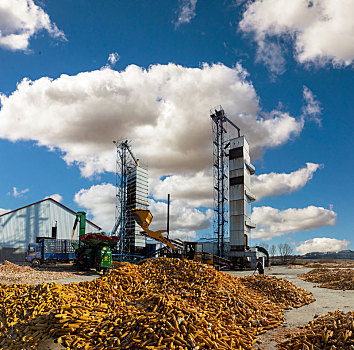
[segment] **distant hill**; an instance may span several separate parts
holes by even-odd
[[[314,252],[308,253],[302,256],[301,257],[301,258],[308,259],[353,259],[354,261],[354,251],[350,250],[341,250],[343,251],[335,252],[324,252],[326,253],[320,252]]]

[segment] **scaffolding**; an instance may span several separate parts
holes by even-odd
[[[115,219],[115,224],[111,232],[112,237],[117,235],[120,237],[119,246],[119,256],[123,257],[129,253],[130,247],[129,237],[127,237],[127,224],[128,220],[127,205],[127,198],[128,176],[131,171],[138,163],[138,162],[131,150],[128,140],[126,140],[121,142],[113,141],[117,148],[116,167],[116,196]]]
[[[213,169],[214,191],[214,210],[215,212],[213,224],[214,236],[217,242],[217,255],[221,257],[225,257],[224,244],[226,237],[227,239],[228,227],[228,188],[229,186],[227,173],[228,165],[227,155],[226,151],[230,144],[228,139],[225,134],[227,133],[226,124],[228,123],[237,129],[239,137],[240,135],[240,129],[226,117],[223,107],[219,106],[210,111],[210,115],[212,123],[213,141]]]

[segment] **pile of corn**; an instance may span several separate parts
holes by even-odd
[[[9,261],[5,260],[3,265],[0,265],[0,272],[3,273],[13,273],[22,272],[31,271],[33,270],[31,267],[27,266],[20,266],[13,263]]]
[[[306,268],[354,268],[354,263],[353,261],[349,261],[343,260],[345,261],[329,262],[319,262],[307,263],[303,266]]]
[[[139,265],[123,264],[106,276],[93,281],[64,285],[53,283],[34,286],[0,284],[0,349],[36,349],[39,343],[47,339],[55,339],[69,349],[205,349],[250,349],[256,341],[256,335],[264,333],[266,329],[274,328],[283,321],[283,309],[259,293],[245,286],[239,278],[217,271],[212,267],[195,262],[160,258]]]
[[[282,308],[287,309],[295,307],[297,308],[315,301],[311,293],[301,288],[296,286],[289,281],[282,279],[277,278],[273,276],[263,275],[259,275],[255,276],[246,276],[241,278],[242,282],[248,287],[259,292],[267,298],[275,303],[279,304]]]
[[[279,349],[296,350],[306,350],[347,349],[354,349],[354,311],[346,313],[338,310],[332,313],[329,313],[316,319],[308,324],[297,332],[289,332],[285,341],[280,341],[277,346]]]
[[[319,283],[318,287],[341,290],[354,290],[354,269],[338,269],[318,268],[320,269],[315,269],[304,274],[298,275],[297,277],[306,281],[315,283]]]

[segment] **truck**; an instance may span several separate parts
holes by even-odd
[[[32,264],[32,267],[38,267],[42,264],[61,262],[66,263],[72,261],[76,259],[75,250],[73,246],[73,241],[69,239],[61,239],[39,238],[36,243],[30,243],[26,250],[25,258],[26,262]]]
[[[86,213],[81,211],[76,213],[76,217],[73,228],[71,239],[63,239],[37,238],[37,243],[30,243],[27,248],[25,258],[26,262],[30,263],[34,267],[38,267],[42,264],[46,263],[67,262],[73,262],[79,269],[86,270],[94,268],[98,271],[105,273],[112,267],[112,250],[117,244],[120,238],[107,236],[100,233],[86,233]],[[74,240],[74,234],[79,223],[79,240]]]

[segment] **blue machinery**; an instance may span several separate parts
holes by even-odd
[[[210,116],[212,121],[213,141],[213,165],[214,187],[214,207],[215,213],[213,225],[214,231],[214,235],[217,239],[217,255],[224,258],[224,241],[228,231],[227,206],[228,201],[227,197],[228,189],[227,162],[227,155],[226,150],[230,144],[224,135],[227,133],[226,124],[228,123],[238,130],[238,138],[240,135],[240,129],[226,117],[223,107],[219,106],[210,112]]]

